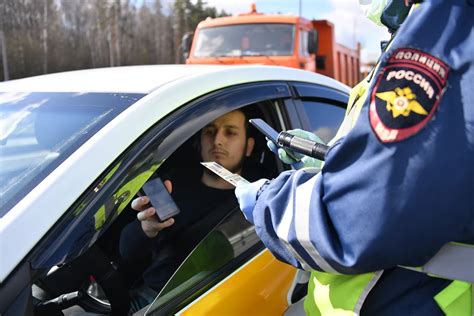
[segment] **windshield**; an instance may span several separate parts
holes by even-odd
[[[23,197],[56,168],[59,164],[102,127],[129,106],[144,96],[140,94],[88,93],[0,93],[0,218],[4,215]]]
[[[288,56],[293,54],[295,28],[293,24],[240,24],[238,25],[232,25],[206,28],[199,30],[196,47],[193,54],[194,57],[211,57],[234,56]]]

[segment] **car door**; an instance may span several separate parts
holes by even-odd
[[[305,284],[296,284],[294,269],[276,260],[262,245],[252,226],[243,219],[241,212],[237,209],[221,222],[214,229],[194,250],[173,276],[151,306],[141,310],[148,315],[155,315],[176,313],[180,315],[195,315],[218,314],[235,315],[250,314],[282,314],[288,306],[300,299],[306,292]],[[340,123],[343,119],[348,95],[338,90],[318,85],[289,82],[294,98],[283,98],[272,107],[273,115],[277,120],[272,122],[275,129],[280,130],[299,128],[315,131],[325,142],[334,136]],[[220,236],[231,250],[229,255],[223,246],[214,242],[216,236]],[[214,264],[202,265],[195,265],[205,257]],[[233,228],[233,234],[225,233],[229,226]]]

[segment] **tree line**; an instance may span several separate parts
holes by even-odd
[[[199,22],[208,17],[215,17],[229,15],[223,11],[219,12],[213,7],[208,6],[201,0],[197,0],[194,4],[189,0],[174,0],[174,2],[155,0],[0,0],[0,81],[69,70],[126,65],[182,63],[181,38],[187,32],[193,31]]]

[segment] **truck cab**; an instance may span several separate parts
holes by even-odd
[[[198,24],[190,50],[183,49],[188,53],[187,64],[259,64],[284,66],[312,71],[316,70],[317,33],[313,26],[311,21],[301,17],[286,15],[268,15],[257,12],[253,5],[251,12],[235,16],[211,19],[207,19]]]
[[[360,65],[360,44],[355,48],[349,48],[335,42],[335,26],[327,20],[310,20],[297,16],[277,14],[269,15],[257,12],[255,5],[253,4],[250,12],[234,16],[213,19],[209,18],[199,23],[194,34],[188,34],[183,37],[182,47],[187,64],[219,64],[234,65],[253,64],[276,65],[302,69],[323,74],[344,83],[349,86],[354,86],[361,80]]]

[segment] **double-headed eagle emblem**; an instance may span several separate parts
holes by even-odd
[[[375,94],[378,98],[387,102],[386,107],[387,111],[392,112],[393,117],[395,118],[401,115],[407,117],[413,112],[422,115],[427,115],[428,113],[416,99],[416,96],[409,87],[401,88],[396,87],[394,91],[381,92]]]

